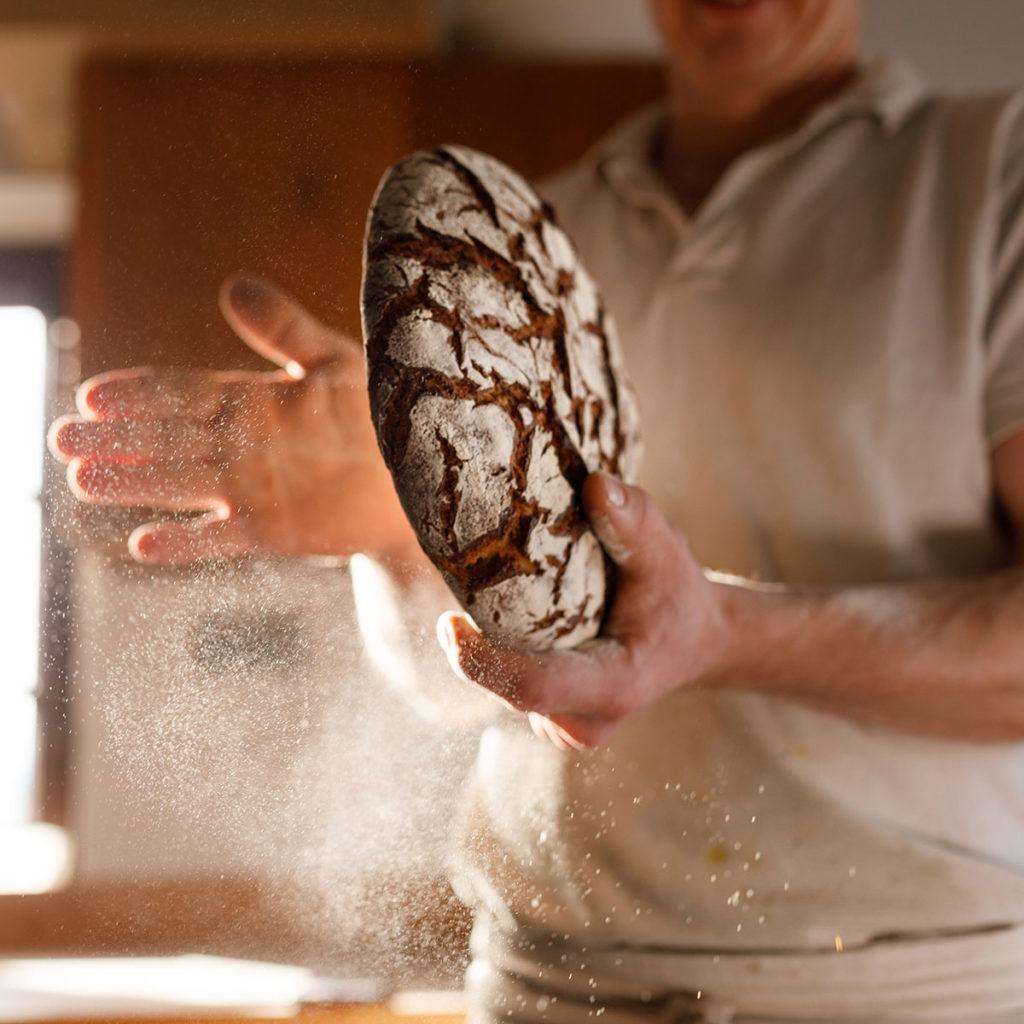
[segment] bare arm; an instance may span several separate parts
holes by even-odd
[[[594,527],[619,566],[619,586],[603,637],[577,650],[532,656],[517,655],[490,645],[462,619],[449,617],[445,624],[450,659],[465,676],[499,694],[511,706],[531,713],[536,728],[563,745],[590,745],[604,742],[625,720],[679,686],[697,685],[777,694],[862,721],[917,732],[979,740],[1024,739],[1024,571],[1013,570],[974,579],[811,589],[762,586],[703,572],[690,554],[684,537],[666,523],[648,496],[595,474],[585,488],[584,501]],[[1001,444],[993,459],[999,493],[1019,532],[1024,531],[1024,433]],[[613,501],[616,490],[626,498],[621,507]]]
[[[708,684],[778,694],[869,723],[918,732],[977,740],[1024,739],[1024,573],[1017,570],[973,580],[942,580],[900,585],[865,586],[828,591],[760,593],[740,587],[728,588],[729,615],[744,641],[735,645],[729,664],[710,676]]]

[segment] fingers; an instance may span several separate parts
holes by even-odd
[[[269,374],[252,372],[155,371],[150,369],[124,369],[101,374],[86,381],[77,389],[76,402],[80,415],[88,420],[117,420],[126,419],[149,420],[180,418],[201,422],[217,416],[229,402],[241,397],[246,387],[264,386],[274,380]]]
[[[285,370],[279,375],[255,372],[157,371],[150,368],[123,369],[100,374],[81,384],[75,398],[80,415],[89,420],[182,418],[200,421],[216,416],[230,400],[243,396],[246,386],[301,379],[312,369],[329,365],[342,372],[342,384],[347,373],[353,385],[361,384],[364,376],[361,343],[327,328],[287,295],[269,283],[255,278],[238,277],[227,280],[220,293],[221,312],[238,335],[255,351]]]
[[[684,535],[669,525],[651,497],[644,491],[603,473],[593,473],[585,480],[582,494],[584,510],[599,540],[617,566],[614,597],[605,619],[602,632],[617,639],[643,658],[652,655],[652,648],[668,647],[679,623],[690,623],[699,618],[705,598],[700,588],[704,573],[694,558]]]
[[[464,617],[453,613],[447,613],[438,620],[438,635],[452,668],[465,679],[489,690],[512,709],[552,716],[562,713],[575,716],[617,720],[629,711],[624,700],[629,694],[622,682],[628,669],[628,655],[618,643],[609,638],[599,638],[572,650],[554,650],[542,652],[518,652],[491,642]]]
[[[172,511],[216,511],[223,514],[232,511],[224,494],[219,472],[212,466],[196,464],[133,465],[72,459],[68,467],[68,485],[77,498],[88,503],[145,506]]]
[[[599,745],[612,730],[608,724],[594,718],[586,718],[579,716],[546,716],[536,713],[528,713],[528,719],[533,730],[540,737],[546,739],[558,748],[569,751],[579,751]]]
[[[235,277],[227,280],[221,289],[220,302],[222,314],[239,336],[255,351],[284,369],[292,377],[298,379],[317,367],[329,364],[340,364],[358,374],[362,373],[363,355],[360,343],[326,327],[294,300],[267,281],[251,277]]]
[[[642,573],[657,565],[664,533],[669,529],[651,498],[639,488],[627,485],[617,478],[603,472],[590,473],[584,482],[582,496],[584,510],[603,547],[620,568]]]
[[[196,423],[181,421],[94,421],[66,415],[53,423],[46,438],[52,454],[66,461],[74,458],[115,462],[211,460],[218,453],[219,440],[213,432]]]
[[[136,560],[151,565],[191,564],[213,560],[222,560],[240,557],[255,552],[257,548],[242,518],[227,518],[217,515],[204,515],[182,522],[149,523],[137,528],[129,537],[129,551]]]

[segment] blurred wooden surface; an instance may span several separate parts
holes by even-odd
[[[0,895],[0,957],[77,955],[82,956],[164,956],[194,953],[295,964],[336,976],[379,978],[391,987],[418,988],[458,987],[465,969],[470,921],[468,913],[442,878],[409,877],[373,880],[364,905],[351,906],[351,917],[325,921],[316,911],[324,896],[292,885],[240,880],[191,878],[172,883],[131,882],[79,885],[53,893],[17,896]]]
[[[106,1015],[99,1019],[92,1017],[32,1017],[32,1024],[457,1024],[466,1018],[461,1014],[397,1014],[385,1006],[353,1007],[305,1007],[290,1017],[241,1017],[237,1015],[214,1016],[204,1015],[200,1016],[177,1014],[172,1017],[113,1017]]]
[[[458,1024],[465,1019],[463,1014],[440,1014],[426,1013],[400,1014],[385,1005],[353,1006],[302,1007],[293,1015],[282,1017],[223,1015],[194,1015],[115,1017],[105,1015],[100,1019],[93,1017],[64,1017],[43,1018],[33,1017],[32,1024]]]
[[[258,1021],[281,1024],[387,1024],[391,1022],[449,1024],[465,1017],[465,997],[458,990],[408,991],[389,992],[369,984],[317,975],[310,971],[278,963],[206,957],[59,957],[47,958],[0,958],[0,1024],[160,1024],[185,1021],[191,1024],[241,1024]]]
[[[466,1018],[462,1013],[397,1012],[387,1004],[349,1005],[300,1007],[294,1014],[284,1016],[243,1016],[236,1014],[213,1015],[205,1014],[176,1014],[172,1016],[115,1016],[105,1015],[101,1018],[85,1016],[32,1017],[32,1024],[459,1024]]]

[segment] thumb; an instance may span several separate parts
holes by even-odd
[[[658,568],[665,547],[664,543],[669,527],[651,497],[640,488],[628,485],[616,477],[603,472],[593,472],[584,481],[582,492],[583,507],[591,526],[605,550],[620,569],[631,575],[646,574]]]
[[[351,362],[354,368],[362,368],[362,348],[358,341],[347,337],[325,326],[295,300],[267,280],[250,276],[235,276],[227,279],[221,287],[219,301],[222,314],[232,328],[253,350],[284,369],[291,376],[299,380],[316,367],[339,362]]]

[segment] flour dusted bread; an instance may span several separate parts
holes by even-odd
[[[522,650],[575,646],[599,632],[611,586],[611,566],[581,511],[578,494],[586,474],[599,468],[632,480],[639,460],[638,415],[622,368],[614,329],[595,286],[549,208],[519,176],[493,158],[465,148],[451,146],[408,156],[385,175],[371,208],[367,231],[362,302],[371,410],[380,446],[403,506],[423,548],[468,612],[487,635]]]

